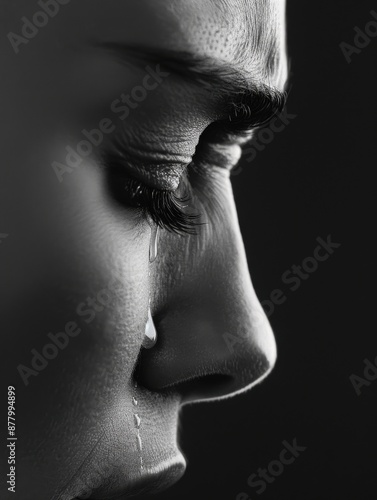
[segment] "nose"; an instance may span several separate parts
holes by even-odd
[[[158,337],[157,344],[150,350],[142,349],[136,373],[139,383],[148,389],[154,391],[174,390],[180,392],[183,403],[227,397],[245,391],[259,382],[270,372],[276,361],[276,346],[273,332],[252,286],[230,186],[222,194],[221,213],[218,221],[206,225],[197,236],[180,237],[168,234],[161,235],[159,261],[155,270],[158,283],[155,295],[153,315]]]

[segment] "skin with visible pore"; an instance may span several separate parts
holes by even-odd
[[[1,385],[16,387],[17,431],[17,499],[127,498],[132,493],[167,487],[182,476],[186,463],[177,443],[178,408],[188,402],[227,397],[251,387],[266,376],[274,364],[276,352],[273,334],[251,284],[232,193],[230,171],[240,156],[239,141],[211,132],[226,123],[229,112],[205,79],[190,78],[172,56],[173,52],[192,58],[237,71],[252,85],[283,91],[287,75],[283,2],[278,0],[83,0],[59,6],[59,10],[34,36],[19,44],[7,37],[9,31],[21,35],[23,15],[30,20],[39,8],[33,1],[3,2],[0,8],[2,23],[1,53],[2,139],[3,166],[0,173],[0,233],[9,234],[0,247],[0,307],[4,334],[1,339]],[[146,193],[164,190],[167,196],[189,183],[188,211],[198,216],[194,234],[170,230],[166,222],[160,226],[156,261],[148,259],[158,219],[134,202],[127,186],[130,176],[139,190],[139,182],[148,186]],[[68,342],[52,359],[32,364],[35,352],[40,353],[60,331]],[[142,348],[149,301],[159,339],[152,349]],[[93,135],[93,149],[78,166],[76,152],[87,131],[102,128],[102,137]],[[123,149],[120,167],[107,160]],[[2,483],[1,497],[9,493]]]

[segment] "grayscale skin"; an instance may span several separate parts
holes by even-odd
[[[81,131],[96,129],[104,118],[121,128],[134,153],[142,158],[139,177],[157,189],[174,190],[192,156],[204,130],[219,118],[219,110],[203,87],[174,73],[146,81],[148,95],[129,111],[129,116],[121,121],[114,101],[123,93],[128,94],[146,78],[147,67],[156,71],[156,62],[134,58],[122,62],[100,44],[142,47],[156,51],[179,50],[237,67],[249,79],[284,91],[286,76],[284,1],[272,0],[85,0],[66,2],[31,39],[10,43],[9,32],[21,34],[23,15],[30,20],[41,7],[29,0],[1,1],[1,135],[2,167],[0,171],[0,233],[8,235],[0,240],[1,388],[16,387],[17,487],[13,497],[1,481],[0,497],[26,500],[127,498],[132,492],[164,489],[182,476],[186,464],[177,442],[178,409],[185,403],[232,396],[254,386],[270,372],[276,360],[275,339],[251,283],[230,182],[230,170],[240,157],[239,145],[224,145],[227,162],[218,163],[216,153],[202,164],[203,172],[196,179],[194,203],[204,222],[195,235],[180,235],[160,229],[157,258],[151,264],[149,254],[155,223],[144,213],[115,198],[108,182],[109,175],[101,160],[105,139],[79,166],[56,171],[52,165],[66,165],[67,144],[74,148],[83,137]],[[57,332],[67,332],[55,357],[32,368],[33,355],[40,352]],[[152,349],[142,349],[149,301],[157,332],[157,342]],[[159,157],[168,165],[155,174],[153,160]],[[3,453],[1,470],[10,468]]]

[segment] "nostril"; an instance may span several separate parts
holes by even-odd
[[[218,398],[231,392],[231,389],[235,382],[233,377],[229,375],[219,374],[210,374],[206,375],[200,376],[185,380],[174,385],[174,388],[181,394],[183,403],[193,402],[194,401],[198,402],[214,398]]]
[[[140,370],[140,366],[138,364],[134,373],[134,377],[140,388],[145,387],[146,389],[158,392],[173,391],[180,394],[182,403],[186,403],[195,401],[198,402],[205,400],[218,398],[234,391],[235,380],[233,376],[219,373],[213,373],[195,376],[185,379],[177,380],[171,383],[168,383],[157,388],[155,386],[152,390],[144,379]]]
[[[181,294],[185,299],[185,306],[180,302],[171,304],[171,312],[165,311],[159,315],[154,315],[155,324],[158,334],[158,341],[152,350],[141,349],[134,372],[134,380],[148,391],[161,393],[174,392],[179,395],[182,403],[225,398],[247,391],[263,380],[272,369],[276,358],[276,346],[271,327],[265,315],[261,310],[261,320],[255,313],[256,318],[248,311],[261,309],[258,303],[243,307],[236,300],[234,304],[235,310],[230,311],[228,307],[229,299],[221,311],[215,294],[206,293],[203,299],[203,290],[195,295],[190,288]],[[190,298],[185,295],[190,292]]]

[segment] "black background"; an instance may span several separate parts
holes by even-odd
[[[279,358],[273,374],[248,394],[227,401],[184,407],[179,441],[188,461],[188,469],[183,479],[168,491],[155,497],[166,500],[203,499],[235,500],[240,492],[246,492],[251,499],[377,499],[377,457],[376,420],[377,380],[361,390],[359,397],[349,381],[352,374],[363,376],[364,358],[374,362],[377,352],[373,319],[375,311],[372,245],[375,228],[372,199],[375,194],[376,145],[377,36],[347,63],[339,45],[342,41],[354,45],[355,25],[363,30],[377,6],[373,1],[356,2],[341,0],[311,2],[288,0],[288,45],[291,68],[288,114],[298,115],[257,156],[253,162],[242,161],[242,172],[232,179],[252,278],[260,300],[267,300],[272,290],[281,288],[288,299],[276,308],[270,318],[277,339]],[[317,237],[326,238],[329,233],[340,246],[294,293],[282,281],[282,273],[313,254]],[[284,440],[291,442],[294,438],[307,449],[260,495],[247,485],[247,478],[260,467],[267,467],[271,460],[278,459]]]

